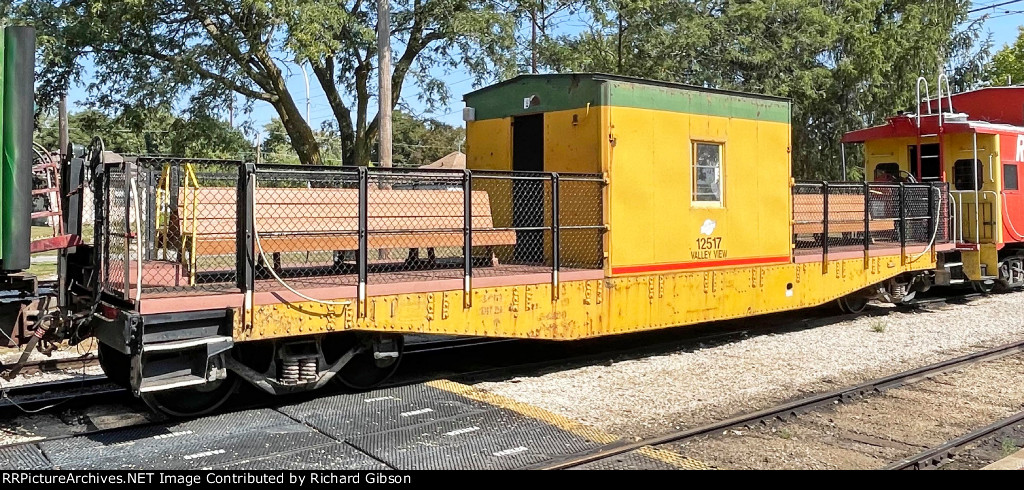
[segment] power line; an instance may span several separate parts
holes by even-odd
[[[1015,15],[1024,14],[1024,10],[1019,10],[1017,11],[1007,11],[1003,12],[998,15],[996,15],[989,17],[989,20],[994,19],[996,19],[1012,15]]]
[[[990,9],[1022,2],[1023,0],[1010,0],[998,4],[988,5],[972,9],[967,12],[969,14],[978,12]]]

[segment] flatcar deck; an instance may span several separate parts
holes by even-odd
[[[829,247],[828,251],[827,260],[842,260],[863,257],[865,252],[863,245],[842,245]],[[793,252],[794,263],[809,263],[823,260],[824,250],[821,246],[811,248],[795,248]],[[868,257],[900,256],[902,249],[897,245],[891,244],[882,244],[868,249]],[[918,244],[912,245],[908,244],[905,250],[905,254],[916,255],[931,249],[925,244]],[[935,245],[935,250],[939,252],[950,251],[955,248],[955,244],[951,243]]]
[[[139,312],[145,314],[237,307],[241,306],[243,295],[231,284],[210,284],[193,287],[143,291],[139,305]],[[422,293],[461,290],[463,278],[461,269],[431,269],[369,275],[367,294],[373,296]],[[504,264],[477,270],[473,280],[473,288],[497,287],[551,283],[551,268],[546,266],[512,265]],[[338,300],[357,298],[357,274],[320,277],[284,278],[286,284],[308,296],[321,299]],[[301,302],[306,300],[290,292],[275,279],[262,279],[255,282],[254,304],[261,305]],[[604,271],[600,269],[562,269],[559,273],[561,281],[590,280],[604,278]]]

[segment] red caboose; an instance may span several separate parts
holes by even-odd
[[[956,245],[955,251],[944,253],[935,277],[936,284],[945,285],[971,281],[980,291],[1024,286],[1024,197],[1020,189],[1019,167],[1024,164],[1024,86],[992,87],[956,94],[943,93],[943,88],[948,86],[944,76],[940,76],[938,97],[929,99],[927,83],[923,78],[918,81],[919,104],[917,114],[900,114],[888,119],[886,124],[846,133],[842,143],[864,144],[865,178],[870,181],[941,181],[950,183],[947,212],[951,214],[950,229],[938,231],[949,233]]]

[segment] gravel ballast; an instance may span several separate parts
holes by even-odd
[[[478,383],[476,387],[557,413],[618,435],[641,437],[712,422],[735,414],[765,408],[794,397],[830,390],[1024,338],[1024,322],[1021,318],[1024,291],[980,298],[968,303],[907,311],[890,310],[888,315],[865,317],[804,330],[758,336],[717,346],[554,372],[534,377],[521,377],[499,382]],[[757,318],[750,319],[752,329],[756,333]]]

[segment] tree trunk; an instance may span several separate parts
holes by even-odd
[[[290,97],[286,95],[278,98],[274,105],[301,163],[305,165],[322,165],[321,153],[313,132],[308,123],[303,119],[302,115]]]

